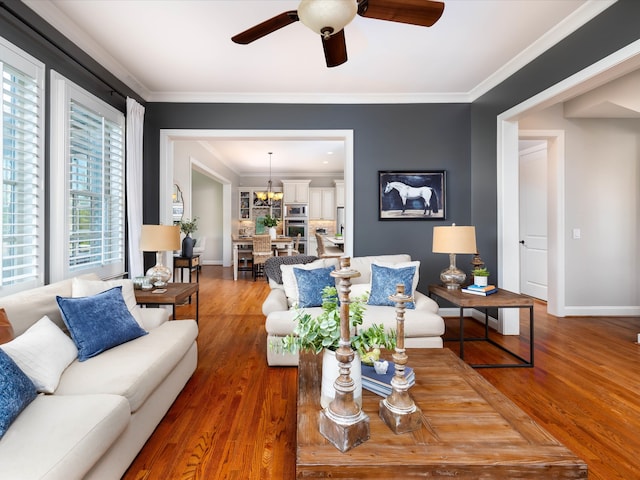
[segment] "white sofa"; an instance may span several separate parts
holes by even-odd
[[[129,299],[127,305],[137,322],[149,333],[114,347],[84,361],[74,360],[63,372],[53,394],[39,394],[18,416],[0,440],[0,478],[16,480],[47,479],[119,479],[139,452],[195,370],[197,363],[197,343],[198,327],[194,320],[167,321],[169,315],[165,309],[143,309],[136,305],[133,297],[134,306]],[[17,337],[46,315],[62,330],[66,330],[55,296],[73,297],[77,282],[66,280],[0,299],[0,306],[4,309]],[[106,282],[105,287],[121,283],[125,300],[134,293],[131,280]],[[89,284],[98,284],[96,276],[80,277]]]
[[[285,365],[295,367],[298,363],[298,354],[283,353],[279,347],[283,338],[293,333],[296,324],[295,319],[298,312],[294,306],[297,304],[295,278],[292,285],[292,272],[293,267],[304,268],[315,268],[333,265],[339,269],[339,258],[326,258],[313,261],[304,265],[280,265],[283,283],[278,283],[277,279],[269,278],[271,290],[262,306],[262,310],[266,318],[265,326],[267,334],[267,360],[269,365],[274,366]],[[435,301],[414,289],[417,285],[419,268],[417,268],[413,286],[414,290],[415,308],[405,310],[405,348],[443,348],[442,336],[444,332],[444,320],[438,314],[439,307]],[[411,262],[411,256],[404,254],[358,257],[351,258],[351,268],[360,272],[360,276],[351,279],[352,285],[351,296],[358,296],[371,291],[371,276],[372,263],[390,266],[405,266]],[[396,328],[396,315],[394,306],[366,305],[362,326],[366,328],[373,323],[382,324],[387,328]],[[302,309],[314,316],[321,313],[321,307],[311,307]],[[391,287],[395,291],[395,284]]]

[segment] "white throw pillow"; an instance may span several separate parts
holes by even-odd
[[[62,373],[77,357],[78,351],[73,341],[56,325],[45,315],[22,334],[0,347],[5,351],[25,374],[31,379],[39,392],[53,393],[57,387]]]
[[[111,280],[107,281],[99,280],[90,280],[74,277],[72,280],[72,298],[92,296],[118,286],[122,286],[122,293],[126,306],[138,324],[145,329],[142,319],[141,308],[137,303],[132,280],[128,279]]]

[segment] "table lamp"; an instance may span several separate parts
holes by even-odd
[[[474,254],[477,252],[475,232],[475,227],[471,226],[457,226],[454,224],[450,226],[433,227],[433,246],[432,251],[435,253],[449,253],[450,263],[449,267],[443,270],[440,275],[440,279],[448,289],[459,289],[466,278],[466,274],[461,270],[456,267],[456,254]]]
[[[157,287],[162,287],[166,285],[171,276],[172,272],[163,262],[163,256],[165,251],[172,251],[180,249],[180,227],[177,225],[173,226],[163,225],[142,225],[140,241],[140,250],[150,252],[156,252],[156,265],[150,268],[145,274],[151,278],[152,284]]]

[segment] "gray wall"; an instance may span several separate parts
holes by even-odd
[[[477,229],[478,247],[484,260],[488,263],[490,270],[496,271],[497,245],[497,201],[496,196],[497,116],[505,111],[592,64],[640,38],[640,30],[637,20],[640,16],[640,2],[636,0],[619,0],[615,4],[568,37],[474,102],[471,107],[471,163],[472,173],[471,218]]]
[[[390,253],[409,253],[414,259],[422,261],[420,291],[425,291],[428,283],[437,280],[439,272],[449,262],[445,256],[431,254],[432,226],[444,224],[470,224],[470,106],[465,104],[371,105],[175,104],[167,103],[149,103],[146,110],[145,145],[144,221],[152,223],[158,220],[158,181],[159,129],[277,129],[282,130],[329,129],[354,130],[354,256]],[[446,170],[448,174],[447,183],[447,221],[378,221],[378,170],[396,170]]]

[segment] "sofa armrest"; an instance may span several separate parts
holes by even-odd
[[[415,308],[419,310],[426,310],[436,314],[438,314],[439,310],[439,306],[435,300],[424,294],[418,291],[414,292]]]
[[[146,330],[151,330],[156,328],[164,323],[168,321],[169,315],[169,310],[165,308],[141,308],[140,306],[136,306],[139,310],[140,315],[139,316],[143,324],[143,328]]]
[[[262,305],[262,311],[265,316],[268,316],[271,312],[280,311],[285,311],[289,310],[287,299],[285,292],[283,288],[276,288],[272,289]]]

